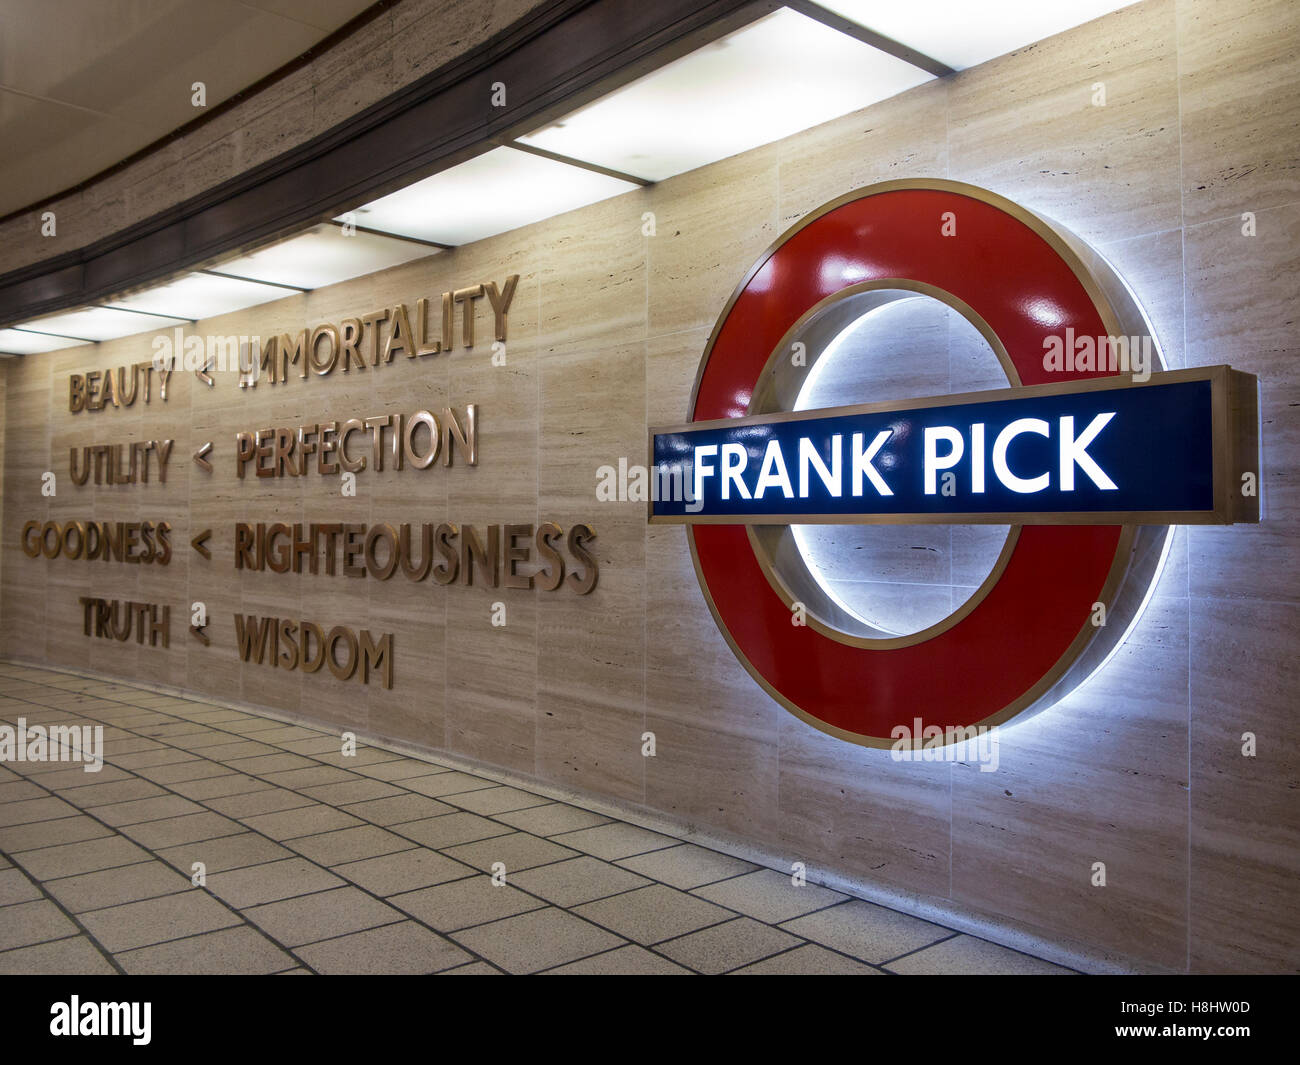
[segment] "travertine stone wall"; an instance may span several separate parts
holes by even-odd
[[[69,416],[67,373],[148,359],[149,336],[7,363],[1,632],[8,654],[261,705],[483,761],[536,779],[641,806],[702,830],[749,841],[775,854],[1150,969],[1294,971],[1300,961],[1300,810],[1296,804],[1300,613],[1297,339],[1300,212],[1300,7],[1286,0],[1150,0],[1089,25],[776,144],[542,224],[377,275],[200,324],[197,333],[271,335],[518,273],[505,367],[492,366],[488,347],[241,393],[227,375],[212,391],[179,374],[166,404]],[[1183,529],[1142,623],[1106,670],[1056,708],[1004,734],[997,774],[966,765],[901,763],[813,731],[767,698],[732,656],[703,602],[680,527],[646,527],[642,504],[595,502],[596,468],[644,456],[646,426],[681,421],[708,332],[735,284],[779,232],[828,199],[879,179],[942,176],[992,188],[1069,226],[1111,258],[1147,307],[1173,366],[1226,362],[1260,376],[1265,520],[1257,527]],[[234,571],[233,521],[540,522],[593,522],[601,580],[591,595]],[[355,499],[330,478],[235,479],[232,452],[235,431],[474,402],[482,408],[479,467],[360,474]],[[241,610],[393,631],[398,655],[394,690],[238,663],[231,616]],[[176,555],[166,568],[25,558],[17,545],[24,520],[170,519]],[[175,437],[167,485],[74,488],[64,478],[70,445]],[[171,602],[173,644],[166,652],[83,637],[78,595]],[[185,635],[185,604],[207,602],[215,644],[205,649]],[[188,456],[203,439],[216,441],[215,473],[201,473]],[[215,529],[211,563],[188,549],[193,530]],[[41,497],[39,474],[60,473],[58,496]],[[1107,887],[1090,886],[1092,862],[1107,863]],[[658,756],[641,757],[641,733],[657,734]],[[657,236],[641,236],[642,212],[656,213]],[[506,603],[508,624],[492,627],[491,603]],[[1242,733],[1257,735],[1258,755],[1241,756]],[[1106,106],[1091,104],[1095,82],[1106,83]],[[1254,215],[1256,236],[1243,236],[1243,213]]]

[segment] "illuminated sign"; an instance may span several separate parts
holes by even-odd
[[[1117,521],[1208,522],[1231,520],[1225,477],[1220,473],[1216,500],[1214,421],[1226,418],[1234,389],[1253,388],[1253,381],[1224,367],[1166,374],[1140,385],[1115,377],[1079,386],[1041,386],[927,400],[721,420],[655,431],[652,458],[659,484],[682,485],[683,491],[663,493],[653,502],[652,521],[779,523],[890,522],[1058,522],[1064,514],[1077,523],[1111,524]]]
[[[1159,576],[1174,525],[1259,521],[1256,379],[1223,366],[1166,371],[1141,309],[1125,284],[1094,251],[1057,226],[992,193],[951,181],[886,182],[843,197],[802,220],[761,257],[729,300],[703,354],[686,424],[650,430],[651,522],[684,524],[705,600],[739,661],[775,700],[818,729],[865,746],[896,746],[899,730],[962,735],[1036,712],[1055,703],[1103,665],[1138,619]],[[878,630],[846,609],[806,556],[792,526],[846,524],[991,524],[1011,526],[989,577],[948,618],[904,635]],[[939,299],[977,329],[1002,363],[1010,388],[813,410],[799,408],[805,385],[845,323],[917,295]]]

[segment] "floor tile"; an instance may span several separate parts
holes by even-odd
[[[313,761],[298,755],[283,752],[244,758],[222,759],[229,767],[248,774],[261,776],[286,770],[311,768],[317,765]]]
[[[492,872],[495,864],[502,863],[507,877],[513,873],[575,856],[575,852],[551,842],[525,833],[515,833],[507,836],[502,836],[449,848],[445,852],[451,857],[486,872]]]
[[[510,834],[513,830],[507,825],[469,813],[442,815],[423,820],[415,821],[392,826],[392,830],[420,844],[438,849]]]
[[[413,849],[334,866],[333,871],[372,893],[381,896],[387,896],[475,875],[474,870],[435,851],[423,848]]]
[[[634,942],[646,945],[677,937],[732,918],[734,914],[728,910],[662,884],[655,884],[576,907],[573,912]]]
[[[109,975],[117,972],[112,965],[86,936],[71,936],[58,940],[0,952],[0,975]]]
[[[292,839],[286,842],[290,848],[323,865],[334,865],[377,856],[413,848],[411,841],[379,827],[370,825],[360,825],[355,827]]]
[[[399,782],[402,788],[432,797],[462,793],[470,790],[497,787],[497,782],[454,771],[410,778],[404,778]]]
[[[317,801],[337,806],[395,796],[407,797],[408,793],[396,786],[388,783],[367,778],[355,779],[300,789]]]
[[[176,784],[230,774],[231,770],[219,762],[203,758],[194,758],[188,761],[169,763],[164,765],[144,767],[136,771],[138,775],[156,783],[171,788]]]
[[[309,767],[277,772],[260,774],[265,780],[277,786],[299,790],[335,783],[356,780],[354,774],[342,769],[312,763]]]
[[[1068,974],[1070,970],[1016,951],[971,936],[959,935],[889,963],[884,967],[892,972],[907,975],[956,974],[971,975],[1039,975]]]
[[[93,809],[100,806],[166,794],[164,789],[150,781],[137,778],[132,778],[100,784],[93,784],[65,790],[60,797],[82,809]]]
[[[807,944],[732,971],[732,975],[882,975],[880,970],[815,944]]]
[[[627,857],[637,854],[676,845],[681,841],[630,824],[615,822],[608,824],[562,834],[555,837],[553,841],[610,861]]]
[[[154,860],[44,882],[45,890],[73,914],[189,890],[192,886],[190,881],[165,863]]]
[[[629,945],[546,970],[545,975],[689,975],[691,971],[637,945]]]
[[[219,837],[240,834],[246,830],[240,823],[209,811],[130,825],[121,829],[123,833],[148,848],[158,850],[189,843],[196,843]]]
[[[210,799],[245,794],[262,790],[268,787],[266,783],[250,776],[233,772],[229,772],[221,775],[195,780],[174,783],[170,786],[172,790],[188,798],[205,802]]]
[[[245,816],[240,819],[250,828],[273,839],[286,840],[308,835],[313,835],[362,824],[360,820],[334,808],[320,804],[259,815]]]
[[[94,816],[112,827],[120,827],[146,821],[172,817],[181,814],[202,811],[202,807],[184,798],[173,795],[163,795],[150,798],[133,800],[97,808]]]
[[[559,906],[570,907],[647,885],[651,882],[632,872],[588,856],[581,856],[517,873],[511,880],[518,886]]]
[[[0,849],[10,853],[67,843],[72,843],[112,835],[112,830],[86,815],[74,815],[65,818],[0,828]]]
[[[77,814],[79,809],[60,798],[51,796],[49,797],[26,800],[0,806],[0,827],[17,826],[67,817]]]
[[[617,864],[680,889],[686,890],[756,870],[757,866],[737,858],[691,844],[683,844],[620,860]]]
[[[188,875],[192,875],[194,862],[204,863],[208,877],[217,872],[254,865],[292,856],[294,852],[251,831],[160,850],[158,856]]]
[[[265,785],[261,790],[205,800],[205,805],[227,816],[239,819],[314,805],[313,800],[296,792]]]
[[[345,807],[347,812],[370,822],[384,826],[389,826],[454,812],[455,808],[432,798],[415,794],[403,793],[396,796],[349,803]]]
[[[813,884],[794,885],[789,876],[773,870],[765,869],[695,889],[693,894],[769,923],[779,923],[846,899],[847,896]]]
[[[523,831],[540,836],[549,836],[607,823],[610,819],[599,814],[563,803],[548,802],[546,804],[513,811],[495,814],[496,819]]]
[[[206,887],[212,893],[238,909],[243,909],[296,896],[318,892],[342,885],[345,881],[303,858],[293,857],[208,875]]]
[[[111,836],[103,838],[21,852],[12,855],[13,860],[41,881],[145,861],[151,855],[131,841],[121,836]]]
[[[191,888],[186,892],[84,913],[79,918],[93,937],[113,954],[139,947],[190,936],[241,923],[238,917],[200,888]]]
[[[498,786],[473,790],[456,794],[447,794],[443,796],[443,801],[482,815],[494,815],[549,804],[550,800],[525,791],[505,786]]]
[[[545,908],[454,933],[452,938],[489,961],[512,973],[529,973],[580,959],[620,945],[623,940],[560,909]]]
[[[488,875],[479,874],[468,878],[390,897],[386,900],[438,931],[448,932],[494,921],[545,906],[543,902],[509,885],[494,886]]]
[[[422,761],[404,758],[400,758],[358,767],[355,771],[362,775],[386,781],[404,781],[409,779],[426,777],[433,773],[449,771]]]
[[[355,933],[315,944],[298,947],[295,952],[309,965],[323,974],[400,974],[411,975],[436,973],[472,960],[472,955],[435,933],[412,922],[406,922]]]
[[[0,870],[0,907],[43,898],[42,891],[21,871],[13,867]]]
[[[684,965],[705,974],[719,974],[748,964],[799,944],[800,940],[780,930],[746,917],[741,917],[657,946],[655,950]]]
[[[243,912],[248,919],[263,929],[274,939],[291,948],[300,945],[401,920],[405,915],[351,886],[347,886],[251,908]]]
[[[878,964],[951,936],[951,930],[890,909],[859,900],[848,901],[781,924],[783,929],[807,939],[868,962]]]
[[[128,974],[181,975],[215,975],[268,974],[282,971],[295,964],[294,958],[278,947],[257,930],[246,926],[238,926],[148,947],[123,952],[114,956]]]

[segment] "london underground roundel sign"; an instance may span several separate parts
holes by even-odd
[[[744,667],[782,706],[823,731],[867,746],[893,746],[897,726],[936,726],[945,733],[1004,723],[1051,705],[1103,664],[1140,614],[1161,566],[1174,525],[1258,521],[1255,378],[1221,366],[1166,372],[1140,307],[1106,262],[1066,231],[986,190],[949,181],[921,180],[878,184],[834,201],[799,222],[757,261],[723,310],[702,358],[686,424],[651,430],[652,523],[685,523],[702,591],[717,622]],[[838,524],[1007,524],[1011,531],[990,575],[962,607],[937,624],[905,637],[882,633],[847,615],[788,540],[792,526]],[[1011,388],[814,410],[795,410],[800,387],[843,324],[896,300],[920,295],[941,300],[977,328],[1001,361]]]

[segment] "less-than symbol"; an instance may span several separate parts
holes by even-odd
[[[202,627],[191,624],[189,628],[190,633],[206,647],[210,645],[210,638],[204,632]]]
[[[209,441],[200,447],[193,455],[194,462],[202,469],[206,472],[212,472],[212,464],[204,457],[213,449],[213,444]]]
[[[211,559],[211,552],[203,543],[211,536],[212,529],[205,529],[191,539],[191,546],[206,559]]]

